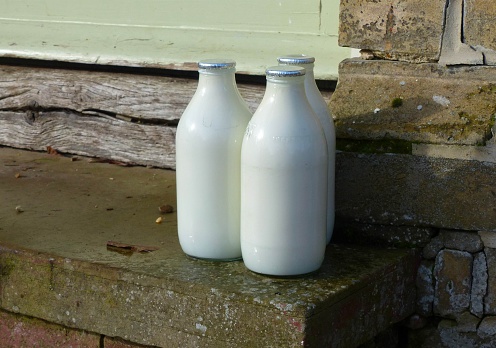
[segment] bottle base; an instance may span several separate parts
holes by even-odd
[[[229,262],[238,261],[242,260],[242,257],[224,258],[214,258],[200,257],[192,255],[185,253],[188,257],[193,259],[198,260],[213,262]]]
[[[320,270],[320,266],[318,269],[308,272],[304,273],[292,274],[285,275],[277,274],[272,274],[264,273],[252,270],[251,269],[247,267],[247,269],[256,274],[265,277],[279,279],[294,279],[305,278],[318,274]]]

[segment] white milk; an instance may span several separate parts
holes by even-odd
[[[247,268],[256,272],[270,275],[287,276],[307,273],[317,270],[323,261],[326,244],[327,157],[327,147],[324,134],[317,118],[307,100],[304,88],[304,69],[299,67],[281,66],[267,69],[267,88],[263,99],[249,124],[243,140],[241,180],[241,242],[243,259]]]
[[[327,234],[326,239],[328,244],[330,242],[334,228],[335,212],[335,164],[336,142],[335,128],[333,120],[328,107],[319,90],[315,81],[313,70],[315,58],[304,55],[286,55],[278,58],[279,65],[297,65],[306,68],[305,83],[305,91],[309,102],[320,122],[326,137],[328,153],[328,175],[327,210]]]
[[[229,260],[241,258],[240,237],[240,156],[242,140],[247,124],[251,117],[251,113],[238,91],[235,81],[235,65],[234,61],[206,60],[199,63],[200,76],[197,90],[179,121],[176,137],[176,164],[178,231],[180,244],[184,252],[193,257],[218,260]]]

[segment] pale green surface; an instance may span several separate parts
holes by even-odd
[[[238,61],[238,71],[262,75],[266,66],[275,64],[275,58],[280,55],[295,53],[305,53],[316,56],[316,78],[337,78],[337,66],[340,61],[350,56],[350,49],[337,47],[339,0],[279,1],[235,1],[219,0],[206,2],[198,1],[149,0],[145,2],[134,0],[88,0],[83,2],[55,0],[0,0],[0,31],[0,56],[20,57],[89,63],[163,67],[179,69],[195,69],[195,64],[187,64],[207,57],[226,56]]]

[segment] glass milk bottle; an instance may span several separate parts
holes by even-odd
[[[176,138],[176,165],[178,232],[180,244],[184,252],[193,257],[216,260],[232,260],[241,258],[240,239],[240,155],[243,136],[247,125],[251,117],[251,113],[238,91],[235,80],[235,62],[230,60],[203,60],[198,63],[199,71],[199,80],[197,90],[184,112],[178,124]]]
[[[247,268],[255,272],[269,275],[288,276],[303,274],[317,270],[323,261],[326,245],[327,156],[327,148],[324,134],[317,118],[306,98],[304,86],[305,68],[291,66],[277,66],[266,69],[267,85],[263,99],[248,126],[243,141],[241,160],[241,241],[243,259]]]
[[[333,120],[328,107],[319,90],[316,83],[313,70],[314,66],[315,58],[310,56],[302,55],[286,55],[278,58],[279,65],[296,65],[306,68],[305,83],[305,89],[308,101],[318,118],[324,131],[326,137],[329,160],[328,163],[328,178],[327,217],[327,229],[326,242],[329,243],[331,239],[334,227],[335,211],[335,164],[336,142],[335,128]]]

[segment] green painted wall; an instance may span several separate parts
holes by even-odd
[[[33,58],[88,63],[157,67],[180,69],[196,69],[196,62],[202,58],[227,57],[235,59],[238,64],[238,71],[253,74],[263,74],[266,66],[275,64],[277,55],[292,53],[304,53],[316,56],[316,74],[318,78],[333,79],[337,77],[337,65],[341,60],[350,56],[350,49],[337,47],[339,0],[254,0],[250,1],[242,0],[87,0],[83,1],[67,0],[0,0],[0,56]]]

